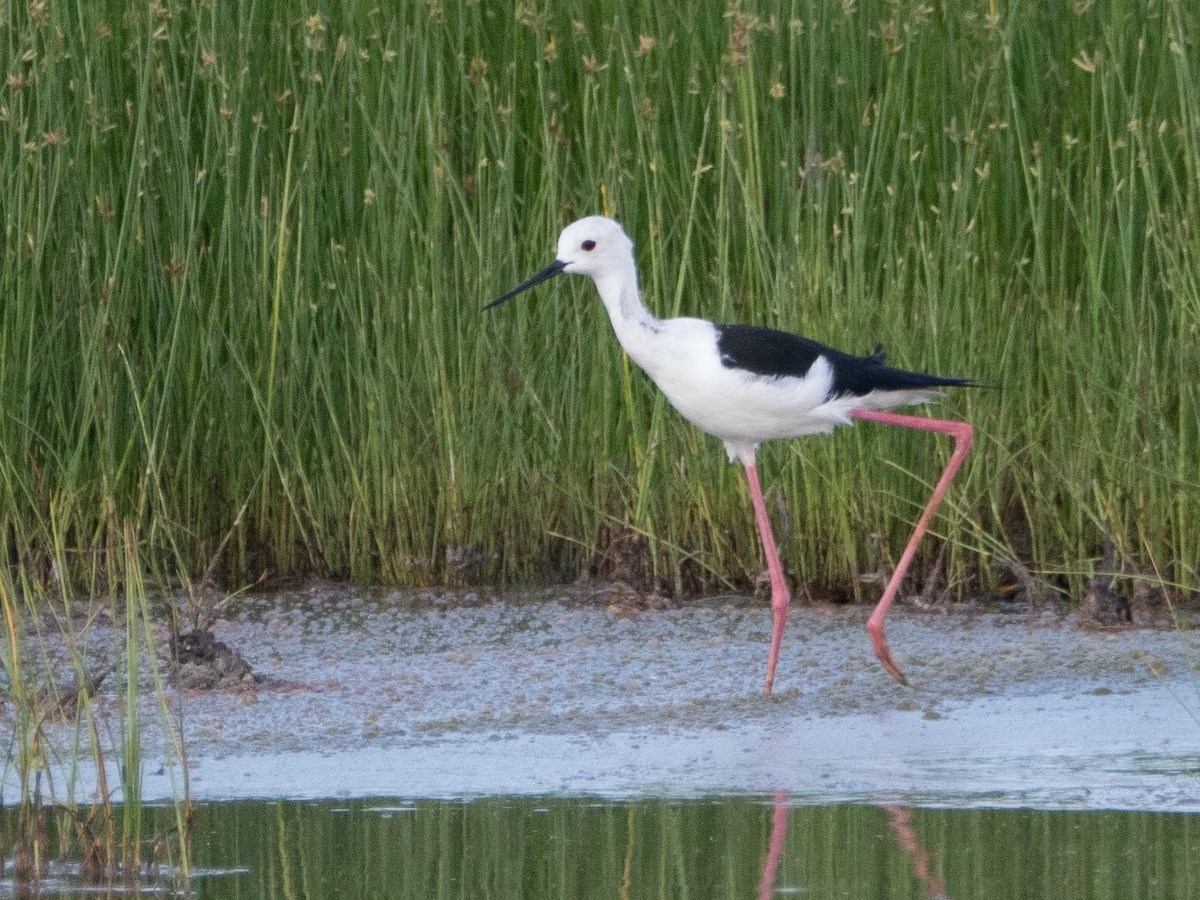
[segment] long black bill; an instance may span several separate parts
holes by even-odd
[[[567,263],[556,260],[555,262],[537,274],[502,296],[485,305],[484,310],[490,309],[547,280],[563,272]]]

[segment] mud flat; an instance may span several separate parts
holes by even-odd
[[[789,623],[774,697],[760,694],[771,618],[765,607],[719,602],[666,611],[629,612],[588,604],[560,592],[512,595],[367,592],[342,586],[251,598],[216,636],[241,652],[269,683],[233,691],[189,692],[184,705],[191,794],[199,800],[365,797],[460,798],[494,795],[584,794],[624,798],[788,791],[793,803],[890,802],[929,806],[1200,811],[1200,633],[1175,630],[1085,631],[1071,617],[1050,613],[927,613],[900,608],[889,631],[892,649],[914,686],[898,686],[874,662],[863,627],[865,609],[797,609]],[[178,774],[147,761],[146,797],[168,799],[178,787]]]

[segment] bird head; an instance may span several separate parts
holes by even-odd
[[[583,274],[595,278],[615,269],[625,261],[632,259],[633,243],[617,221],[601,216],[589,216],[568,225],[560,234],[555,262],[507,293],[486,305],[485,310],[494,307],[548,279],[560,274]]]

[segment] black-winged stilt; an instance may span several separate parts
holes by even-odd
[[[560,273],[590,275],[607,310],[619,343],[689,422],[723,441],[731,461],[739,460],[744,467],[772,584],[773,629],[764,693],[771,692],[790,599],[756,469],[755,452],[761,441],[823,433],[856,419],[943,433],[955,438],[954,450],[883,594],[867,623],[875,654],[893,678],[908,683],[888,650],[883,623],[919,542],[956,471],[970,449],[973,433],[971,424],[890,413],[887,409],[926,402],[939,394],[939,388],[973,384],[970,379],[934,376],[887,367],[881,351],[866,357],[853,356],[796,335],[762,327],[716,324],[696,318],[657,319],[645,308],[640,297],[632,241],[616,221],[595,215],[567,225],[559,237],[556,262],[484,307],[489,309]]]

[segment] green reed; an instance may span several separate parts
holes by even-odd
[[[184,760],[178,716],[169,707],[157,656],[156,626],[143,578],[138,535],[131,523],[112,528],[106,538],[118,564],[107,571],[109,596],[78,595],[53,573],[67,571],[69,549],[61,542],[54,547],[51,574],[43,584],[25,570],[17,580],[0,572],[0,668],[6,682],[12,725],[4,767],[4,787],[18,806],[2,852],[12,854],[12,878],[19,889],[35,885],[62,858],[77,861],[81,880],[91,884],[136,883],[165,862],[170,868],[154,874],[184,885],[189,875],[189,805],[185,783],[178,786],[174,828],[166,834],[152,832],[143,820],[141,784],[146,751],[177,773]],[[148,737],[141,701],[149,680],[160,715],[164,747]],[[112,704],[91,703],[102,692],[116,698]]]
[[[1200,421],[1196,409],[1200,168],[1197,15],[1183,0],[1066,6],[989,0],[948,9],[874,2],[694,4],[518,3],[515,11],[483,3],[175,4],[108,2],[11,6],[0,22],[8,82],[0,92],[0,193],[5,213],[0,315],[0,512],[15,561],[47,560],[59,527],[72,579],[97,587],[115,564],[103,539],[107,517],[135,523],[147,569],[177,579],[201,572],[245,504],[222,574],[236,584],[270,571],[409,582],[570,575],[613,535],[641,534],[654,574],[673,590],[746,585],[762,565],[741,482],[716,441],[693,431],[622,358],[589,284],[566,280],[489,315],[481,305],[550,260],[560,227],[592,211],[617,215],[636,239],[647,301],[656,312],[779,325],[862,354],[882,342],[895,365],[977,377],[991,387],[950,397],[938,409],[976,422],[979,443],[940,517],[951,586],[988,590],[1018,561],[1077,598],[1107,535],[1130,572],[1194,591],[1200,558]],[[787,561],[804,583],[858,595],[858,579],[894,558],[947,449],[928,437],[863,426],[825,439],[766,447],[763,473],[788,508]],[[466,548],[479,564],[461,572],[446,561]]]

